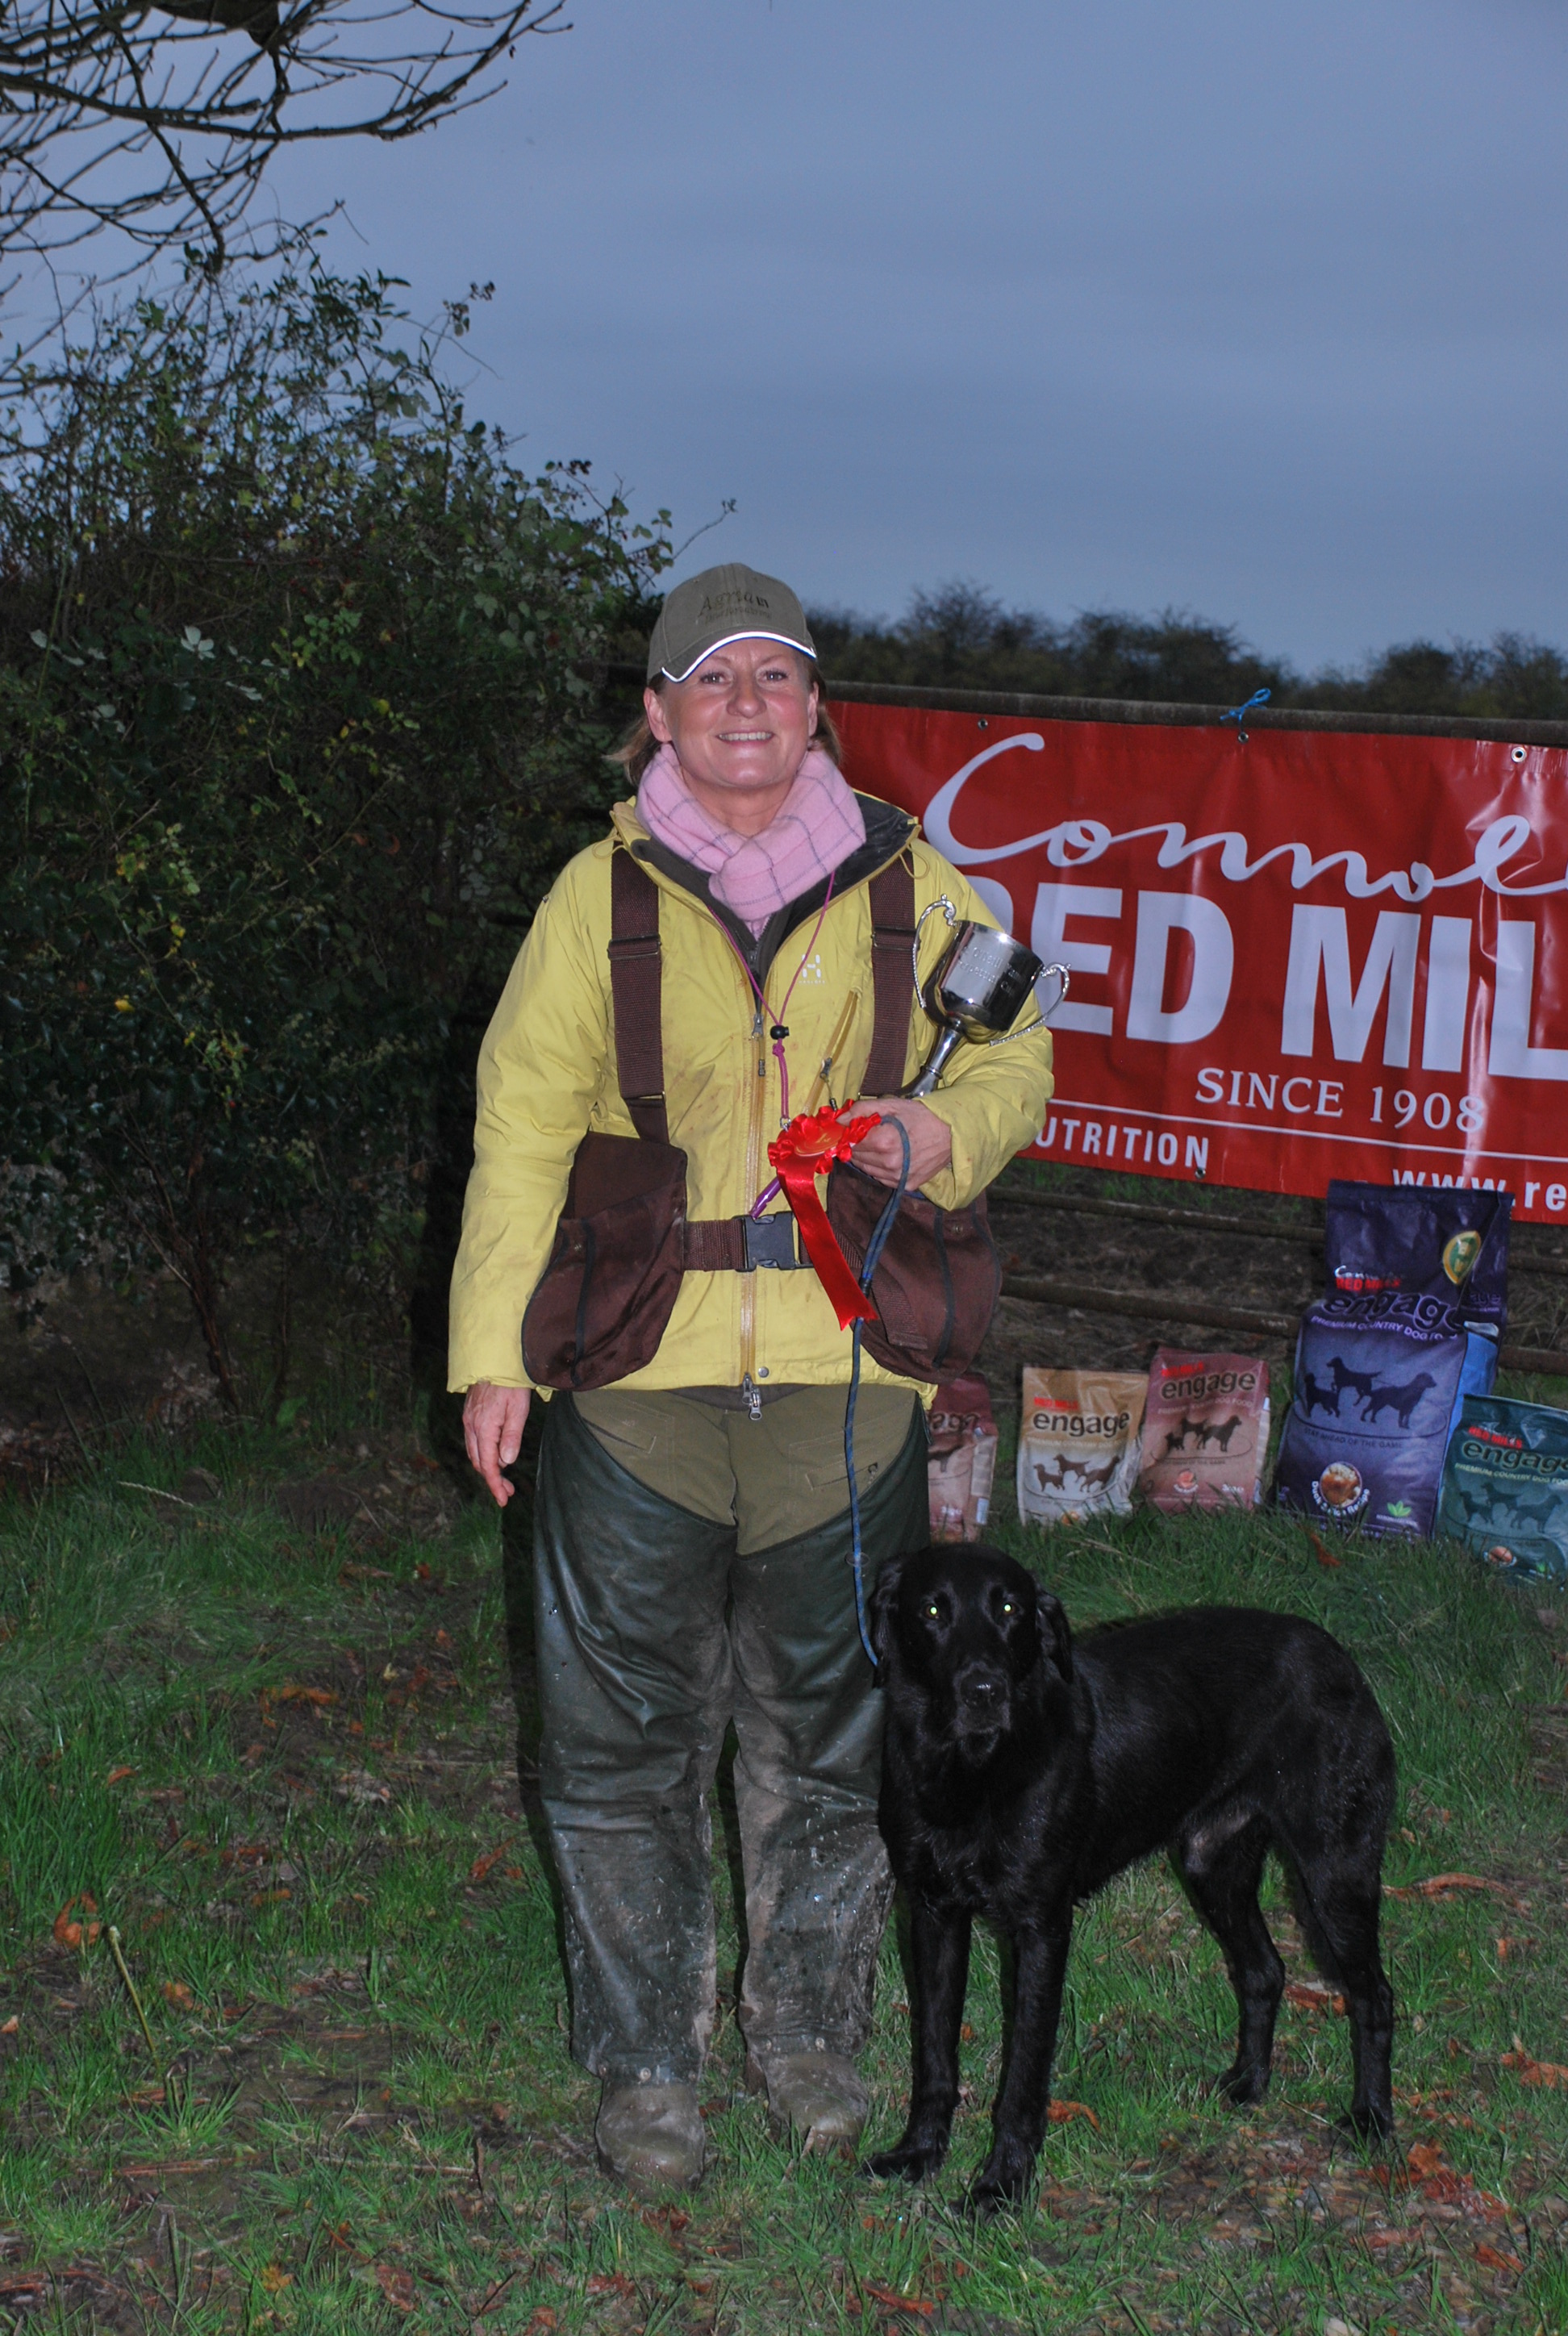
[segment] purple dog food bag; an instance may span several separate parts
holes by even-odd
[[[1495,1365],[1495,1339],[1466,1329],[1457,1304],[1418,1290],[1333,1295],[1314,1303],[1303,1316],[1296,1354],[1294,1397],[1286,1417],[1272,1488],[1277,1504],[1319,1523],[1382,1537],[1427,1538],[1433,1529],[1450,1427],[1461,1393],[1489,1387]]]
[[[1507,1263],[1513,1196],[1504,1192],[1406,1186],[1335,1180],[1329,1184],[1325,1217],[1325,1296],[1424,1295],[1452,1303],[1466,1324],[1489,1326],[1499,1338],[1505,1323]]]

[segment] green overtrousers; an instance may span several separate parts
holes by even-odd
[[[739,2021],[752,2052],[859,2051],[868,2032],[875,1959],[892,1886],[875,1819],[881,1728],[880,1699],[857,1630],[842,1454],[833,1479],[829,1426],[842,1416],[843,1389],[807,1389],[768,1406],[759,1422],[681,1397],[616,1395],[557,1397],[549,1404],[538,1470],[535,1529],[541,1796],[562,1894],[574,2058],[609,2081],[696,2082],[712,2033],[717,1992],[710,1796],[727,1726],[733,1722],[747,1936]],[[855,1440],[867,1592],[882,1561],[928,1540],[924,1418],[901,1389],[863,1390]],[[808,1526],[757,1550],[745,1543],[792,1513],[780,1489],[793,1468]],[[692,1506],[654,1487],[675,1484]]]

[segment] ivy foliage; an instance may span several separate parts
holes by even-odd
[[[442,336],[412,341],[390,280],[305,271],[168,310],[143,300],[10,409],[0,450],[0,781],[8,847],[0,869],[0,1246],[14,1285],[91,1254],[128,1263],[159,1257],[187,1282],[225,1394],[238,1401],[220,1317],[224,1269],[241,1247],[266,1243],[343,1262],[365,1253],[416,1202],[454,1016],[494,997],[536,901],[561,861],[600,828],[611,787],[593,668],[639,618],[668,544],[591,490],[583,463],[526,476],[450,384],[451,339],[468,321],[460,303]]]

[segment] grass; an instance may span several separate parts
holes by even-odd
[[[1348,1543],[1326,1567],[1304,1532],[1271,1514],[1173,1523],[1147,1514],[1041,1540],[1001,1518],[997,1536],[1049,1575],[1076,1623],[1208,1598],[1311,1613],[1356,1650],[1381,1698],[1399,1747],[1403,1791],[1386,1877],[1397,1893],[1459,1872],[1491,1886],[1388,1899],[1387,1952],[1400,2010],[1395,2059],[1402,2154],[1379,2162],[1336,2134],[1350,2072],[1345,2023],[1306,1993],[1286,2007],[1268,2106],[1237,2117],[1206,2090],[1231,2054],[1232,2001],[1217,1953],[1162,1864],[1126,1876],[1079,1918],[1056,2087],[1074,2110],[1047,2136],[1037,2209],[978,2228],[961,2212],[962,2186],[982,2158],[1001,2048],[998,1952],[980,1939],[964,2031],[966,2091],[949,2169],[922,2193],[894,2192],[776,2144],[740,2085],[740,2042],[725,2017],[705,2091],[713,2170],[678,2210],[640,2212],[596,2173],[589,2134],[597,2088],[569,2060],[552,1898],[531,1822],[527,1641],[494,1520],[472,1509],[438,1540],[300,1530],[270,1492],[359,1428],[317,1411],[317,1426],[115,1448],[94,1474],[38,1504],[0,1508],[0,2312],[31,2327],[576,2331],[1193,2331],[1567,2330],[1568,2095],[1505,2056],[1568,2062],[1564,1722],[1557,1611],[1496,1582],[1456,1551]],[[870,2074],[875,2139],[895,2136],[907,2088],[908,1999],[895,1924],[885,1945]],[[222,1486],[209,1506],[182,1506],[136,1486],[179,1487],[196,1461]],[[1296,1983],[1311,1980],[1279,1891],[1271,1913]],[[411,1437],[382,1426],[381,1445],[416,1467]],[[114,1925],[153,2049],[109,1945]]]

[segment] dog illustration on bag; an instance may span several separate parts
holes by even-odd
[[[1197,1429],[1197,1444],[1201,1449],[1212,1445],[1228,1455],[1231,1441],[1234,1433],[1242,1424],[1242,1415],[1237,1414],[1218,1424],[1199,1424]]]
[[[1302,1371],[1301,1383],[1304,1411],[1308,1416],[1320,1409],[1337,1419],[1339,1416],[1339,1388],[1332,1385],[1326,1387],[1309,1371]]]
[[[1392,1385],[1383,1387],[1367,1398],[1362,1406],[1362,1417],[1369,1423],[1375,1422],[1382,1410],[1392,1410],[1397,1413],[1401,1429],[1408,1431],[1415,1412],[1423,1396],[1436,1387],[1437,1381],[1430,1374],[1423,1372],[1402,1385]]]
[[[1377,1374],[1354,1371],[1349,1367],[1340,1356],[1329,1358],[1332,1388],[1337,1401],[1348,1389],[1353,1389],[1362,1400],[1370,1399],[1377,1386]]]

